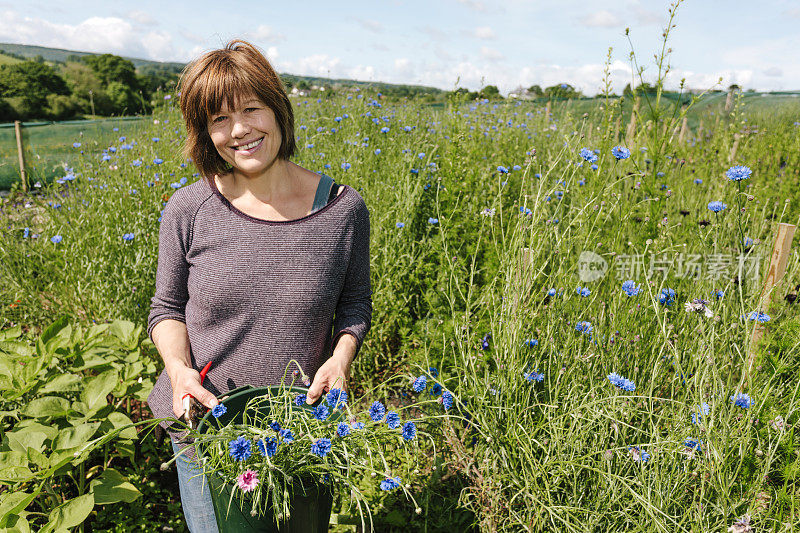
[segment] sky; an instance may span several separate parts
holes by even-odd
[[[668,21],[670,3],[662,0],[503,0],[384,0],[277,2],[269,0],[250,2],[138,0],[134,2],[27,0],[24,4],[0,0],[0,42],[45,46],[87,52],[108,53],[158,61],[188,62],[207,51],[224,47],[228,40],[240,37],[258,46],[280,73],[424,85],[450,90],[460,86],[474,91],[488,84],[496,85],[504,95],[518,87],[569,83],[589,96],[602,91],[604,69],[611,46],[610,79],[616,93],[632,81],[631,50],[644,71],[644,80],[652,82],[658,69],[653,56],[662,49],[662,33]],[[678,6],[667,46],[672,49],[667,86],[676,89],[683,77],[691,89],[724,89],[733,83],[760,91],[800,89],[800,62],[795,57],[800,44],[800,1],[796,0],[688,0]],[[625,36],[625,28],[630,27],[630,43]]]

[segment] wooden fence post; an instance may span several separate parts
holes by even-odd
[[[781,280],[785,273],[792,241],[797,227],[787,223],[780,223],[778,229],[774,244],[767,276],[761,293],[757,312],[766,312],[769,306],[774,288]],[[745,371],[744,382],[748,383],[756,355],[756,348],[764,333],[764,327],[757,320],[749,346],[747,364]]]
[[[550,119],[551,117],[551,101],[548,101],[546,105],[545,112],[545,116],[547,124],[548,128],[549,126]]]
[[[685,115],[683,118],[678,141],[680,145],[684,145],[686,140],[686,136],[688,132],[688,119]]]
[[[16,119],[14,123],[15,127],[15,131],[18,153],[18,157],[23,193],[28,193],[28,188],[24,157],[23,146],[22,141],[21,122]]]
[[[636,116],[638,113],[640,103],[640,99],[637,97],[635,100],[632,110],[629,124],[627,128],[626,135],[626,142],[628,146],[633,146],[633,138],[635,134],[636,130]]]
[[[735,159],[741,137],[740,133],[735,133],[734,136],[734,140],[731,151],[729,155],[729,163],[732,163]]]

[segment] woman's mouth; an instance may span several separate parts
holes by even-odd
[[[234,148],[235,153],[243,155],[251,155],[262,145],[264,137],[245,145]]]

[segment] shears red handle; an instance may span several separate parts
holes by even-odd
[[[190,398],[194,397],[189,393],[184,393],[182,397],[182,404],[184,412],[184,415],[191,428],[191,421],[189,416]],[[200,372],[200,380],[201,384],[202,384],[212,364],[212,361],[209,361]]]

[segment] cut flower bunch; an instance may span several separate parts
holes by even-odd
[[[399,476],[393,474],[391,464],[398,461],[411,462],[419,451],[419,438],[431,439],[436,420],[444,418],[452,403],[452,393],[445,392],[451,401],[422,400],[392,409],[380,401],[359,400],[355,405],[370,406],[360,410],[351,404],[347,391],[334,387],[311,406],[306,403],[306,389],[297,386],[270,387],[267,393],[250,397],[241,412],[232,413],[224,400],[207,414],[197,429],[189,431],[188,436],[192,440],[210,485],[220,481],[233,487],[228,506],[236,505],[253,516],[263,517],[271,511],[277,525],[289,519],[292,494],[322,491],[348,490],[362,517],[371,514],[358,485],[367,477],[374,478],[377,487],[386,492],[400,488],[420,512],[419,507]],[[424,376],[413,380],[411,390],[417,393]],[[425,417],[426,407],[432,407],[434,411]],[[303,373],[295,371],[295,378]]]

